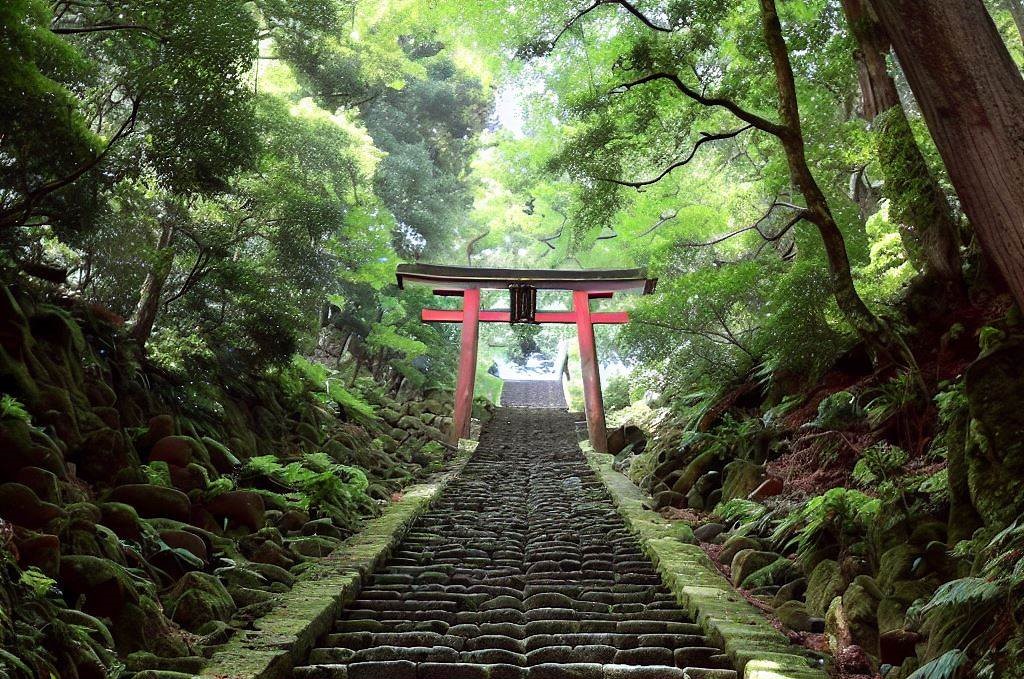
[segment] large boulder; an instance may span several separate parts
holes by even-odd
[[[116,488],[110,493],[109,500],[115,502],[122,502],[135,508],[139,516],[146,518],[169,518],[181,521],[188,521],[190,516],[191,504],[188,496],[178,490],[149,484],[127,484]]]
[[[31,488],[21,483],[9,482],[0,485],[0,517],[11,523],[32,529],[42,528],[58,517],[62,517],[66,514],[60,507],[52,503],[42,501]]]
[[[165,598],[165,609],[172,620],[176,622],[189,631],[198,631],[203,625],[214,620],[227,622],[235,612],[235,605],[228,591],[215,575],[199,572],[191,572],[184,575],[174,586]]]
[[[724,467],[724,481],[722,487],[723,493],[721,498],[725,501],[737,498],[746,498],[764,481],[764,467],[745,460],[734,460]]]
[[[805,598],[808,610],[813,615],[819,617],[824,616],[833,599],[841,595],[845,588],[845,581],[838,563],[833,560],[823,560],[815,567],[808,578]]]
[[[129,573],[121,566],[109,560],[94,556],[84,555],[66,555],[60,559],[60,577],[61,587],[69,604],[79,607],[91,615],[113,617],[119,614],[126,604],[138,602],[139,598]]]

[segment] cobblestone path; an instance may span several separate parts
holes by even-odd
[[[420,518],[384,568],[375,574],[293,676],[302,679],[735,679],[724,654],[702,636],[701,630],[673,600],[627,530],[578,449],[571,415],[560,409],[499,408],[485,428],[476,454],[433,509]]]

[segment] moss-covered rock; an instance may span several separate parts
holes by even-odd
[[[774,597],[773,604],[776,607],[780,606],[790,600],[802,600],[807,590],[807,579],[804,577],[799,577],[781,586]]]
[[[743,550],[759,550],[763,548],[764,544],[761,540],[745,535],[739,534],[733,534],[725,542],[719,556],[720,561],[724,564],[731,564],[736,555]]]
[[[189,655],[189,649],[179,630],[172,625],[156,600],[146,596],[133,603],[129,603],[115,618],[111,629],[118,651],[122,654],[127,654],[137,651],[148,651],[165,658],[179,657]]]
[[[744,460],[734,460],[724,467],[724,481],[722,487],[722,499],[726,501],[737,498],[745,498],[761,484],[764,478],[764,466]]]
[[[699,478],[712,468],[718,461],[718,451],[715,449],[709,449],[698,454],[685,468],[671,489],[675,492],[683,494],[687,494]]]
[[[842,614],[846,617],[845,624],[852,642],[862,648],[873,656],[878,657],[878,644],[877,611],[881,598],[881,593],[873,579],[868,576],[861,575],[856,577],[842,596]]]
[[[254,531],[261,529],[265,523],[265,504],[263,495],[247,490],[236,490],[222,493],[206,502],[204,508],[218,519],[227,519],[230,525],[239,527]]]
[[[235,604],[226,588],[214,575],[200,572],[192,572],[184,575],[174,586],[164,599],[164,607],[171,619],[189,631],[197,631],[205,624],[214,620],[229,621],[235,610]]]
[[[94,556],[82,555],[68,555],[62,557],[60,563],[60,581],[67,601],[72,605],[81,604],[81,609],[93,615],[109,617],[116,617],[128,603],[135,603],[140,599],[131,575],[122,567],[109,560]]]
[[[877,610],[877,624],[880,635],[893,630],[902,629],[905,625],[906,619],[907,605],[898,599],[890,596],[891,597],[883,597],[879,602]]]
[[[100,523],[108,527],[121,539],[141,542],[143,529],[142,523],[135,509],[128,504],[116,502],[106,502],[98,505],[101,512]]]
[[[782,557],[774,552],[751,549],[745,549],[738,552],[731,561],[731,573],[733,583],[740,587],[750,575],[774,563]]]
[[[133,506],[139,515],[146,518],[169,518],[181,521],[188,521],[191,513],[191,502],[188,496],[178,490],[150,484],[127,484],[116,488],[109,494],[109,501],[119,502]]]
[[[808,632],[812,631],[812,626],[811,617],[808,612],[804,603],[796,600],[789,600],[774,609],[775,615],[779,618],[780,622],[788,628],[795,631],[804,631]]]
[[[879,587],[884,594],[892,594],[895,588],[894,583],[911,577],[913,567],[915,562],[921,554],[921,550],[909,544],[900,544],[884,552],[880,558],[878,573],[876,579]]]
[[[14,481],[30,487],[38,498],[43,501],[59,505],[63,500],[60,488],[59,480],[53,472],[39,467],[32,466],[22,468],[15,476]]]
[[[793,562],[786,558],[780,556],[776,560],[746,576],[740,584],[745,589],[755,589],[773,586],[780,586],[797,576],[798,571]]]
[[[196,463],[210,471],[216,471],[210,459],[209,453],[205,445],[199,440],[190,436],[167,436],[156,442],[149,454],[149,462],[160,461],[175,466],[184,467],[191,463]]]
[[[12,482],[0,484],[0,517],[13,524],[32,529],[46,528],[53,520],[66,516],[64,510],[56,504],[40,500],[33,490],[23,484]]]
[[[218,441],[208,436],[205,436],[200,439],[208,453],[211,464],[218,473],[225,474],[235,471],[241,463],[239,459],[229,448]]]
[[[63,457],[58,449],[38,444],[33,438],[32,430],[28,422],[15,418],[5,418],[0,421],[0,479],[13,480],[21,469],[31,466],[46,469],[60,478],[65,478],[67,475]]]
[[[823,560],[815,567],[808,578],[806,594],[806,601],[808,610],[813,616],[824,616],[833,599],[841,595],[845,588],[845,581],[838,562],[831,560]]]
[[[1021,514],[1023,492],[1018,479],[1024,477],[1024,407],[1024,337],[1014,337],[991,349],[969,366],[965,373],[965,386],[972,422],[965,451],[968,486],[973,505],[985,523],[991,526],[1005,526]]]

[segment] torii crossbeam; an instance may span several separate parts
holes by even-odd
[[[423,309],[422,320],[429,323],[462,323],[460,359],[455,396],[455,407],[450,439],[454,444],[459,438],[468,437],[472,410],[480,322],[576,324],[578,334],[589,440],[598,452],[607,452],[607,435],[593,325],[598,324],[623,324],[629,321],[627,312],[591,312],[590,299],[612,297],[615,292],[636,291],[647,294],[653,291],[657,280],[648,279],[644,269],[604,270],[533,270],[407,264],[397,267],[398,285],[415,284],[431,286],[437,295],[463,297],[462,310]],[[538,289],[572,291],[572,311],[536,311],[536,293]],[[510,310],[480,310],[481,289],[506,289],[510,291]]]

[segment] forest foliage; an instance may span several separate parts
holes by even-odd
[[[911,60],[915,36],[896,21],[913,3],[890,0],[475,0],[218,0],[9,0],[0,7],[0,261],[5,284],[26,274],[56,297],[75,298],[123,329],[150,364],[201,392],[202,376],[273,374],[286,391],[317,384],[316,398],[356,421],[373,419],[373,409],[352,387],[365,372],[391,394],[451,385],[456,330],[419,323],[419,310],[436,301],[428,290],[396,290],[393,271],[399,262],[562,268],[643,267],[659,281],[655,295],[614,300],[631,311],[631,324],[599,337],[631,371],[608,385],[609,404],[654,406],[665,442],[633,460],[633,477],[655,490],[668,464],[703,465],[694,478],[778,463],[779,455],[815,468],[796,509],[783,513],[717,488],[700,499],[724,521],[818,569],[827,549],[877,572],[892,542],[924,517],[945,525],[943,539],[921,544],[929,589],[900,612],[932,635],[910,676],[950,676],[973,663],[984,673],[1009,668],[1020,650],[1018,610],[1006,603],[1020,592],[1019,476],[1024,472],[1016,375],[1022,361],[1020,252],[1006,251],[987,205],[1014,205],[1014,182],[971,183],[971,158],[950,156],[951,135],[934,120],[944,96],[964,97],[948,118],[1002,104],[965,86],[927,92],[928,72],[969,60]],[[1024,11],[1019,0],[962,0],[962,33],[999,57],[983,65],[1010,77],[1005,110],[1014,110],[1024,52]],[[358,472],[311,456],[284,464],[262,455],[249,460],[247,472],[315,495],[349,518],[367,509]],[[536,348],[554,354],[563,329],[487,328],[485,355],[521,361]],[[962,612],[973,607],[997,618],[999,629],[978,629]],[[21,404],[4,394],[3,417],[21,419]],[[483,365],[478,380],[492,396],[500,391]],[[884,515],[889,541],[872,534]],[[936,45],[958,31],[931,32]],[[996,150],[1022,151],[1013,139]],[[958,3],[930,3],[952,13]]]

